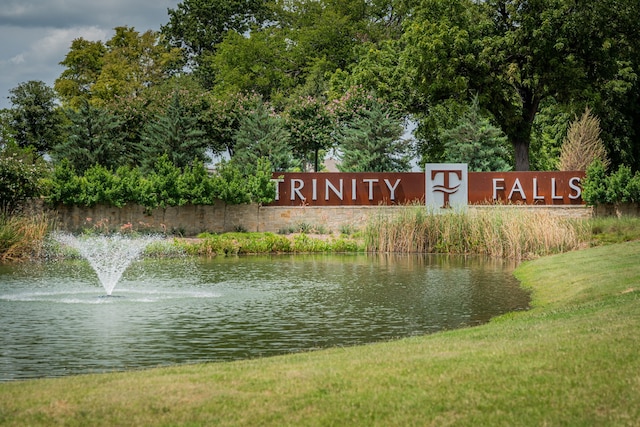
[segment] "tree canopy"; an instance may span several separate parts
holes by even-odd
[[[202,167],[213,153],[231,160],[217,170],[230,182],[249,170],[265,172],[266,159],[273,170],[321,170],[324,156],[333,150],[342,159],[344,170],[406,170],[409,156],[419,164],[444,161],[468,161],[475,170],[555,168],[572,118],[589,108],[600,124],[600,138],[613,168],[623,165],[640,170],[640,3],[636,0],[577,1],[573,0],[230,0],[182,0],[169,13],[159,31],[139,31],[123,23],[107,41],[74,40],[60,63],[64,68],[52,89],[41,82],[25,82],[11,91],[12,107],[2,113],[2,139],[41,154],[50,154],[55,164],[67,159],[79,174],[98,166],[108,170],[143,165],[148,173],[163,155],[179,170]],[[411,143],[402,140],[403,126],[407,121],[416,125]]]

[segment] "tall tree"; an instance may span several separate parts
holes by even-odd
[[[313,170],[317,172],[320,166],[319,155],[321,151],[331,148],[333,144],[333,133],[335,129],[335,118],[328,106],[326,101],[320,98],[310,97],[296,97],[289,102],[287,109],[284,113],[289,131],[291,135],[294,154],[301,163],[303,168],[306,169],[307,164],[311,163]]]
[[[123,122],[116,117],[111,111],[90,105],[89,101],[84,100],[79,110],[68,109],[69,124],[67,128],[68,137],[52,148],[51,156],[56,160],[67,159],[77,172],[82,173],[96,164],[114,170],[121,166],[138,165],[142,154],[142,148],[138,145],[129,142],[126,138],[126,134],[123,130]]]
[[[234,136],[235,144],[235,153],[233,160],[239,165],[245,165],[254,168],[260,158],[267,158],[275,172],[286,171],[290,170],[294,164],[291,148],[289,144],[290,136],[281,118],[265,103],[260,103],[254,110],[246,112],[240,120],[239,127]]]
[[[511,158],[508,148],[508,142],[506,137],[500,129],[491,124],[488,118],[482,115],[478,103],[478,98],[474,97],[471,105],[467,112],[459,119],[455,127],[443,130],[440,135],[444,145],[444,161],[454,163],[467,163],[470,171],[506,171],[511,170]]]
[[[178,4],[176,9],[169,9],[169,22],[160,28],[162,33],[172,45],[183,50],[186,63],[199,74],[205,86],[210,87],[213,77],[207,65],[209,58],[216,50],[219,43],[221,43],[228,31],[234,31],[242,35],[249,29],[251,24],[261,23],[265,18],[268,10],[266,2],[258,0],[185,0]]]
[[[175,93],[165,113],[157,116],[155,121],[150,121],[144,129],[143,140],[148,150],[149,156],[147,166],[152,166],[158,158],[165,154],[175,166],[182,168],[190,165],[195,161],[204,161],[207,142],[204,131],[198,127],[198,118],[192,115],[183,107],[178,93]]]
[[[338,167],[341,171],[350,172],[403,172],[409,170],[412,156],[412,147],[410,142],[401,138],[404,131],[403,121],[398,114],[374,98],[367,109],[361,110],[350,122],[344,123],[337,139],[341,162]]]
[[[55,83],[55,87],[65,104],[74,108],[79,108],[84,100],[89,100],[94,104],[105,105],[120,97],[135,97],[148,87],[159,84],[169,77],[177,70],[181,57],[180,49],[169,47],[160,33],[149,30],[141,34],[132,27],[116,27],[114,35],[105,43],[77,39],[73,41],[70,50],[61,64],[66,67]]]
[[[637,25],[628,20],[628,7],[631,2],[624,0],[606,0],[602,2],[582,2],[579,6],[572,0],[491,0],[483,2],[468,0],[424,0],[406,33],[407,59],[418,69],[417,82],[432,104],[451,98],[466,99],[469,93],[478,93],[481,105],[492,113],[514,147],[516,170],[528,170],[532,125],[543,100],[553,97],[561,102],[600,92],[606,83],[622,82],[630,76],[622,74],[625,59],[629,57],[626,49],[633,35],[637,33]]]
[[[54,90],[41,81],[27,81],[10,90],[11,95],[9,98],[12,104],[10,112],[10,125],[14,139],[18,146],[23,148],[31,147],[40,155],[44,154],[53,146],[63,139],[62,123],[64,118],[56,103],[56,98]]]
[[[64,103],[74,108],[79,108],[82,104],[82,100],[87,100],[91,98],[91,89],[98,79],[102,68],[103,58],[107,50],[104,44],[100,41],[89,41],[82,38],[78,38],[73,40],[69,51],[66,55],[64,60],[59,63],[65,68],[54,84],[55,89]]]

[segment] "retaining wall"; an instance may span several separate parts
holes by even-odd
[[[409,207],[401,206],[365,206],[285,207],[250,205],[228,205],[221,201],[212,206],[191,205],[146,211],[143,207],[134,205],[121,208],[101,205],[90,208],[60,205],[52,214],[57,217],[57,228],[64,231],[79,232],[87,229],[148,231],[193,236],[203,232],[217,233],[242,230],[247,231],[277,232],[300,228],[301,224],[311,228],[321,229],[326,232],[338,232],[346,228],[353,230],[362,229],[372,215],[394,215]],[[573,218],[588,218],[592,216],[591,207],[570,205],[568,206],[470,206],[469,209],[544,210],[558,216]]]

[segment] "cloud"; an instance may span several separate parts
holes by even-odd
[[[0,11],[0,108],[6,108],[10,106],[7,100],[9,90],[28,80],[40,80],[51,86],[63,70],[59,64],[66,56],[73,40],[80,37],[94,41],[101,40],[106,42],[113,34],[113,28],[120,26],[133,27],[141,33],[149,29],[158,31],[160,27],[168,22],[167,8],[175,9],[181,0],[2,0]]]

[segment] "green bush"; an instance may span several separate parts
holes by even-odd
[[[5,148],[0,147],[0,213],[10,214],[17,210],[26,199],[40,196],[42,187],[40,180],[46,175],[47,171],[43,161],[34,155],[32,151],[8,144]]]
[[[231,162],[221,165],[217,174],[209,174],[201,162],[182,168],[175,166],[166,155],[157,160],[152,170],[145,175],[137,168],[119,167],[115,173],[104,167],[97,165],[86,170],[83,175],[78,175],[69,161],[63,160],[56,165],[52,178],[48,181],[49,193],[47,199],[51,205],[61,204],[84,206],[93,206],[97,204],[105,204],[118,207],[133,203],[141,205],[148,209],[160,208],[190,204],[199,205],[212,205],[218,199],[230,204],[253,203],[268,203],[275,199],[275,187],[271,180],[271,167],[268,161],[262,160],[251,170],[251,175],[247,176],[241,173],[241,169]]]
[[[587,169],[585,178],[583,182],[583,198],[588,205],[596,206],[602,204],[629,203],[636,203],[640,202],[640,175],[637,171],[634,175],[629,167],[622,165],[614,172],[607,175],[604,165],[601,161],[595,160]]]

